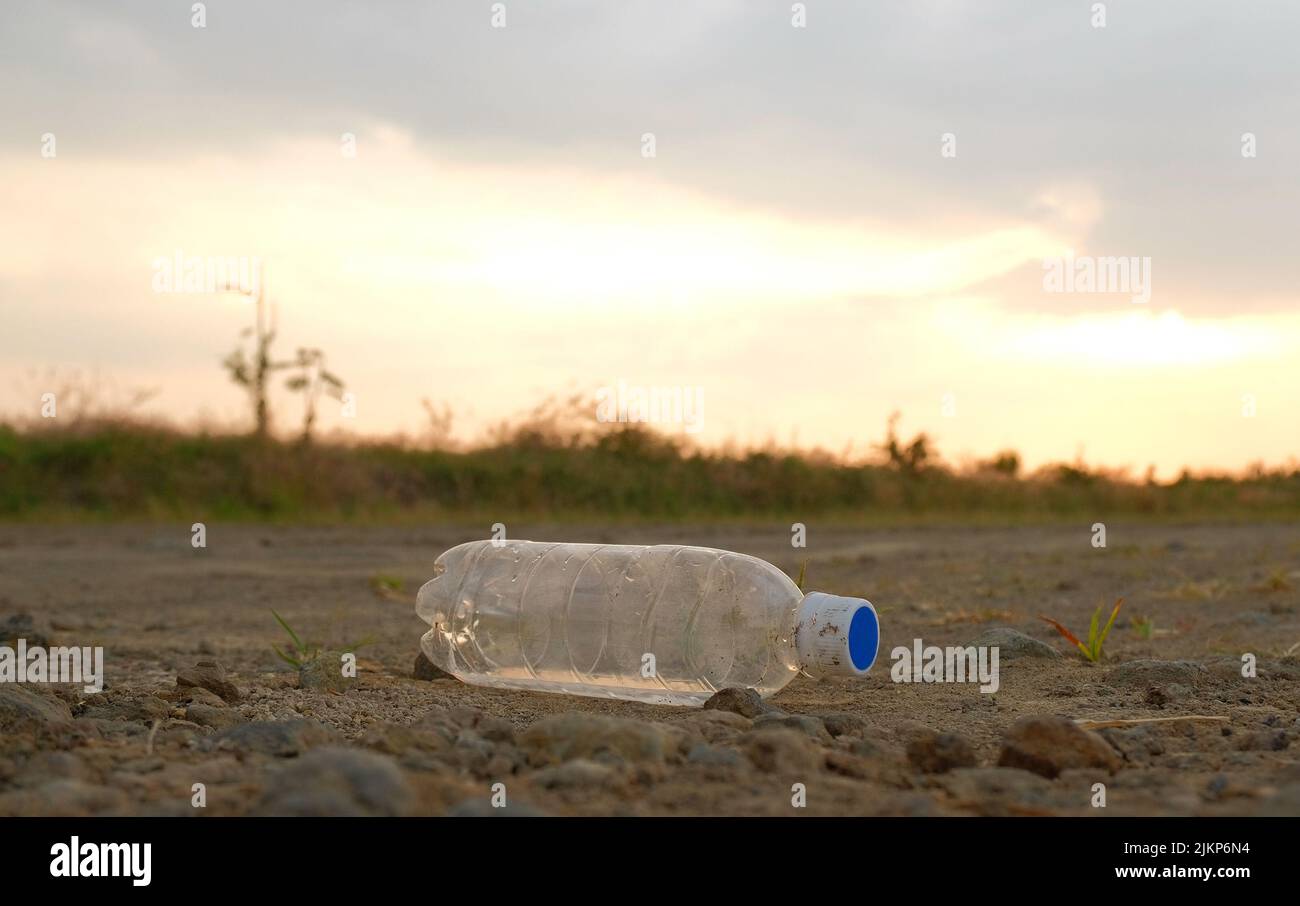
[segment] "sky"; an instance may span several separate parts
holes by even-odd
[[[1300,186],[1293,163],[1300,155],[1300,6],[1292,2],[852,2],[515,0],[409,3],[95,2],[7,2],[0,6],[0,414],[33,417],[44,393],[75,379],[152,395],[139,411],[191,424],[246,425],[248,404],[219,366],[253,316],[246,297],[167,283],[163,261],[254,260],[279,320],[278,349],[323,348],[353,404],[323,403],[320,428],[373,435],[424,431],[423,398],[454,411],[453,433],[466,440],[550,397],[607,393],[690,395],[694,417],[658,425],[704,445],[780,443],[864,456],[897,410],[903,435],[925,430],[954,464],[1016,448],[1029,466],[1068,460],[1159,474],[1286,463],[1300,456]],[[276,385],[276,424],[290,431],[301,418],[300,403]]]

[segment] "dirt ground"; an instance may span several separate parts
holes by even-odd
[[[94,696],[72,686],[0,684],[0,815],[121,814],[997,815],[1300,814],[1300,528],[1294,525],[1107,526],[1107,548],[1094,548],[1090,526],[852,530],[809,525],[807,550],[791,549],[789,527],[511,526],[511,537],[617,543],[690,543],[754,553],[794,575],[807,557],[809,589],[869,597],[882,615],[881,659],[865,681],[798,679],[768,702],[777,711],[745,714],[467,687],[454,679],[417,679],[411,674],[424,624],[413,615],[413,597],[441,550],[488,533],[485,527],[280,527],[210,524],[204,549],[192,548],[190,525],[0,526],[0,627],[57,644],[104,646],[107,689]],[[894,646],[962,644],[997,626],[1017,630],[1058,650],[1062,656],[1002,656],[999,691],[985,695],[973,684],[894,683],[888,658]],[[333,647],[368,636],[355,684],[341,691],[298,687],[299,678],[269,647],[286,642],[270,608],[311,640]],[[1086,663],[1036,616],[1045,613],[1083,632],[1095,607],[1126,599],[1101,665]],[[202,660],[220,663],[235,691],[177,685],[177,676]],[[1139,722],[1087,730],[1078,720]],[[1255,676],[1242,676],[1246,654],[1254,656]]]

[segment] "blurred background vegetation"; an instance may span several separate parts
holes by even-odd
[[[1183,519],[1293,519],[1300,515],[1300,467],[1256,468],[1243,475],[1183,474],[1177,481],[1161,482],[1074,463],[1053,465],[1025,474],[1014,451],[958,467],[944,463],[927,435],[899,438],[893,418],[870,455],[853,461],[824,452],[781,449],[696,449],[682,439],[637,425],[598,423],[590,398],[577,397],[548,401],[472,445],[456,443],[450,436],[451,410],[425,403],[430,428],[423,438],[362,439],[336,435],[316,437],[308,430],[282,434],[208,429],[186,430],[132,416],[129,407],[61,406],[58,418],[0,421],[0,519],[108,518],[260,519],[282,521],[427,519],[440,517],[510,521],[523,518],[632,520],[823,519],[871,523],[909,520],[1014,521],[1125,516]]]

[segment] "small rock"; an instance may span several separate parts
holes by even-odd
[[[1035,773],[1012,767],[974,767],[956,769],[942,775],[936,780],[952,797],[981,814],[988,815],[1024,814],[1028,812],[1049,813],[1053,810],[1052,784]]]
[[[1192,687],[1181,683],[1170,683],[1163,688],[1163,692],[1167,700],[1172,701],[1186,698],[1192,695],[1194,691]]]
[[[741,755],[737,750],[710,745],[706,743],[697,743],[688,754],[687,759],[688,763],[718,767],[740,767],[742,760]]]
[[[47,620],[34,618],[31,614],[23,612],[11,615],[0,620],[0,644],[15,648],[19,639],[25,639],[28,647],[36,647],[49,648],[55,645],[52,628]]]
[[[34,816],[39,815],[69,817],[78,817],[94,815],[122,808],[127,804],[127,797],[122,791],[73,779],[61,779],[51,781],[33,789],[16,791],[0,795],[0,815],[15,816]]]
[[[344,652],[327,650],[321,652],[318,656],[305,663],[299,668],[298,679],[299,689],[315,689],[337,693],[342,693],[356,684],[357,680],[355,676],[344,675]]]
[[[68,724],[72,719],[71,711],[63,701],[52,696],[37,694],[18,684],[4,683],[0,685],[0,731],[11,732],[22,730],[36,730]]]
[[[222,698],[209,690],[198,686],[187,686],[173,690],[166,696],[172,700],[181,704],[192,704],[197,703],[216,708],[226,708],[227,704]]]
[[[1044,715],[1028,717],[1018,721],[1007,731],[998,765],[1005,767],[1022,768],[1048,778],[1055,778],[1061,771],[1071,768],[1095,768],[1113,772],[1121,766],[1121,759],[1101,736],[1081,728],[1068,718]]]
[[[611,766],[586,759],[577,759],[546,768],[535,773],[531,779],[533,783],[543,788],[553,790],[584,789],[599,789],[619,785],[623,779],[621,773]]]
[[[242,754],[257,753],[280,757],[291,757],[317,746],[325,745],[333,741],[333,736],[328,729],[316,721],[307,719],[284,721],[258,721],[241,724],[226,730],[212,738],[211,747],[219,751],[231,751]]]
[[[437,751],[447,749],[452,742],[447,735],[425,727],[414,727],[384,722],[370,725],[360,740],[360,745],[388,755],[401,756],[414,751]]]
[[[752,728],[754,722],[734,712],[719,710],[693,711],[676,722],[689,732],[698,733],[706,743],[714,744],[734,742],[740,735]]]
[[[849,752],[858,757],[885,760],[901,760],[903,756],[899,750],[870,736],[859,738],[851,737],[847,738]]]
[[[156,695],[123,695],[111,701],[102,701],[99,696],[92,697],[84,711],[78,716],[106,720],[139,721],[145,723],[168,717],[171,711],[171,704]]]
[[[92,779],[92,772],[83,759],[70,751],[36,752],[24,766],[21,775],[13,784],[22,787],[32,787],[54,780],[75,780],[88,781]]]
[[[754,719],[754,729],[759,730],[779,727],[796,730],[823,744],[829,744],[832,740],[832,736],[821,719],[808,715],[767,714]]]
[[[1283,729],[1257,730],[1244,733],[1238,737],[1236,748],[1240,751],[1283,751],[1289,747],[1290,741],[1287,731]]]
[[[843,736],[861,737],[866,735],[868,728],[867,722],[858,715],[844,712],[833,712],[816,715],[823,723],[830,735],[837,738]]]
[[[509,721],[474,708],[462,706],[451,709],[449,716],[460,728],[473,731],[484,739],[496,743],[512,743],[516,740],[513,726]]]
[[[1143,688],[1155,685],[1174,683],[1193,685],[1208,675],[1204,665],[1189,661],[1167,661],[1151,659],[1139,659],[1119,664],[1109,670],[1107,676],[1112,684]]]
[[[274,774],[256,809],[259,814],[272,815],[322,817],[347,816],[399,816],[409,813],[415,796],[393,759],[371,752],[328,745],[309,752]]]
[[[216,694],[229,703],[238,703],[242,698],[242,692],[227,678],[225,668],[216,660],[203,660],[197,662],[193,668],[179,672],[176,681],[178,687],[194,686],[204,688]]]
[[[913,786],[911,770],[901,760],[883,752],[875,752],[864,754],[855,752],[851,746],[848,750],[837,749],[826,751],[824,763],[827,770],[832,773],[851,778],[899,788],[909,788]],[[862,741],[853,739],[854,744]]]
[[[1129,727],[1115,728],[1105,728],[1099,731],[1111,746],[1121,754],[1125,761],[1133,765],[1149,765],[1155,758],[1164,754],[1166,750],[1163,739],[1158,730],[1148,724]]]
[[[150,732],[150,726],[138,721],[112,720],[106,720],[95,718],[81,717],[76,719],[74,723],[78,731],[89,734],[92,738],[97,737],[106,739],[117,738],[126,738],[145,735]]]
[[[414,679],[429,681],[450,678],[455,679],[454,675],[443,670],[431,662],[424,654],[422,650],[416,652],[413,673]]]
[[[233,709],[225,707],[216,707],[200,702],[192,702],[185,710],[184,715],[185,719],[195,724],[221,730],[235,726],[243,722],[241,715]]]
[[[1062,657],[1060,652],[1054,647],[1008,627],[993,627],[986,630],[975,638],[965,643],[966,647],[998,647],[999,662],[1019,658],[1041,658],[1050,659]]]
[[[161,757],[153,756],[127,760],[117,765],[118,771],[130,774],[144,774],[155,773],[164,769],[166,763]]]
[[[965,738],[955,733],[939,733],[928,729],[923,732],[915,732],[909,740],[906,749],[908,760],[916,770],[928,774],[940,774],[955,769],[976,766],[977,761],[973,748]]]
[[[457,767],[478,775],[483,775],[487,770],[487,766],[494,761],[495,749],[492,743],[480,736],[474,730],[466,729],[460,732],[451,750],[452,760]]]
[[[752,719],[762,714],[780,713],[778,709],[766,703],[755,689],[749,688],[739,688],[733,687],[720,690],[708,699],[703,705],[703,709],[714,709],[731,712]]]
[[[527,754],[530,763],[536,766],[558,763],[578,758],[586,758],[606,761],[611,759],[635,763],[660,763],[681,758],[689,736],[685,731],[672,725],[577,712],[570,712],[544,718],[528,728],[519,737],[520,748]]]
[[[780,727],[775,727],[764,730],[754,730],[744,736],[741,741],[745,753],[753,765],[761,771],[787,775],[810,776],[821,768],[824,758],[822,750],[802,731]]]

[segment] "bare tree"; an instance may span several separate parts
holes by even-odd
[[[233,381],[248,392],[253,411],[256,437],[266,439],[270,429],[270,414],[267,399],[267,389],[272,371],[292,366],[293,362],[272,362],[271,351],[277,332],[275,309],[266,305],[263,287],[259,284],[256,296],[234,283],[219,288],[223,291],[236,292],[255,298],[254,325],[239,332],[242,340],[253,337],[253,349],[247,353],[242,343],[223,360],[222,364]]]
[[[931,439],[924,433],[917,434],[910,443],[901,443],[897,435],[896,426],[901,416],[900,412],[895,412],[889,417],[886,441],[878,447],[886,454],[890,465],[907,475],[917,475],[932,463],[934,455]]]
[[[309,442],[315,424],[317,403],[322,393],[341,400],[344,387],[344,382],[326,368],[323,350],[312,348],[298,348],[296,360],[285,365],[298,371],[286,380],[286,386],[290,391],[302,393],[304,397],[304,417],[302,439],[304,443]]]
[[[428,426],[429,444],[432,449],[449,449],[452,445],[451,437],[453,420],[453,413],[446,401],[437,406],[426,397],[420,401],[428,419]]]
[[[255,436],[263,440],[270,434],[271,418],[267,391],[274,372],[290,369],[298,371],[285,382],[288,390],[304,394],[305,407],[302,439],[309,442],[315,422],[317,403],[322,393],[338,398],[342,397],[343,381],[325,368],[325,356],[322,350],[313,348],[298,348],[295,359],[276,361],[272,355],[272,348],[277,335],[277,315],[275,307],[266,303],[263,284],[260,280],[256,294],[237,284],[227,283],[220,287],[220,291],[236,292],[255,299],[254,324],[240,332],[241,344],[223,360],[222,365],[233,381],[248,392],[253,415]],[[245,348],[244,341],[252,338],[252,350]]]

